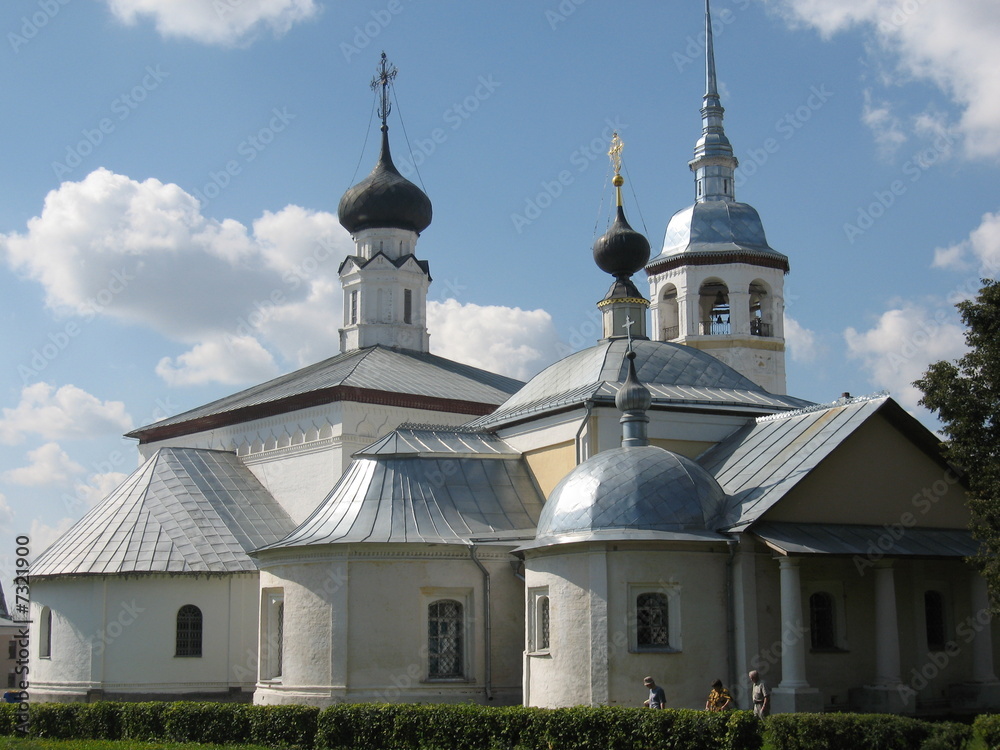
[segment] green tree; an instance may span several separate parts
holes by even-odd
[[[1000,599],[1000,282],[984,278],[983,285],[975,299],[956,304],[966,328],[965,339],[970,351],[955,362],[941,361],[934,363],[914,385],[924,393],[920,403],[937,414],[943,426],[946,458],[965,470],[969,492],[973,534],[981,543],[981,553],[973,561],[986,575],[995,609]]]

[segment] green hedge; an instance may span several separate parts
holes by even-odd
[[[980,715],[976,719],[973,725],[974,735],[981,740],[988,750],[1000,750],[1000,715]]]
[[[933,723],[910,718],[885,714],[780,714],[767,719],[765,738],[776,750],[825,750],[829,748],[849,748],[869,750],[962,750],[972,736],[972,729],[965,725],[945,722]]]
[[[244,743],[304,750],[621,750],[760,750],[765,738],[775,750],[964,750],[974,734],[987,749],[1000,750],[1000,716],[979,716],[973,726],[952,723],[931,723],[892,715],[826,714],[781,714],[762,722],[747,711],[715,713],[689,710],[654,711],[638,708],[609,707],[550,709],[469,705],[338,704],[324,710],[298,705],[262,706],[232,703],[174,702],[123,703],[100,702],[91,704],[31,704],[30,709],[30,735],[60,739],[110,739],[222,743]],[[16,734],[18,705],[0,703],[0,735]]]

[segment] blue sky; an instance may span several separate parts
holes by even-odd
[[[19,0],[0,6],[0,79],[7,113],[0,121],[0,279],[3,361],[0,371],[0,528],[0,572],[9,569],[14,534],[29,534],[37,553],[136,466],[136,452],[121,433],[335,353],[342,303],[335,270],[351,243],[334,216],[340,195],[371,170],[378,146],[369,83],[383,48],[399,70],[389,129],[398,166],[429,193],[435,220],[419,241],[417,253],[431,263],[430,341],[436,353],[524,378],[599,337],[595,304],[610,283],[592,262],[590,246],[611,215],[606,143],[616,128],[625,142],[626,211],[658,252],[669,216],[693,201],[692,155],[703,88],[703,4],[699,1],[548,0],[489,4],[406,0]],[[1000,5],[983,0],[715,0],[716,53],[727,131],[742,165],[737,197],[759,209],[771,246],[789,256],[792,270],[786,281],[789,392],[818,402],[886,388],[929,425],[908,384],[932,361],[961,355],[963,340],[952,303],[973,293],[1000,261]]]

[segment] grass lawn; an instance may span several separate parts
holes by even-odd
[[[238,750],[271,750],[271,748],[255,745],[217,745],[194,743],[81,740],[25,739],[6,737],[0,737],[0,750]]]

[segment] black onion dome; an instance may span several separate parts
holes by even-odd
[[[345,192],[339,203],[338,216],[340,223],[352,234],[368,228],[396,228],[421,233],[432,221],[432,206],[429,198],[421,189],[401,175],[393,163],[390,152],[387,128],[383,128],[381,153],[373,170],[366,178]]]
[[[628,276],[643,268],[650,258],[650,245],[646,237],[632,228],[627,221],[622,207],[618,206],[615,220],[609,230],[594,243],[593,252],[595,262],[603,271],[616,276]]]

